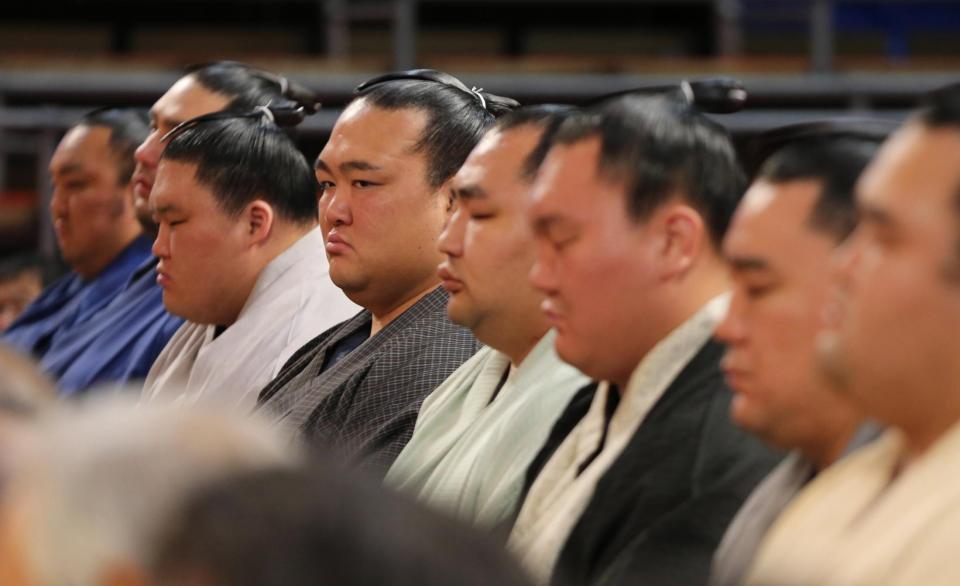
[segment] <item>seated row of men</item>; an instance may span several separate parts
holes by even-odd
[[[933,483],[950,479],[955,373],[950,323],[957,319],[954,148],[960,137],[960,90],[944,89],[874,157],[886,132],[846,122],[770,133],[749,191],[728,133],[699,111],[690,87],[660,95],[618,95],[587,108],[528,106],[469,87],[449,75],[423,69],[365,82],[339,119],[312,170],[284,129],[316,106],[307,91],[276,76],[231,62],[189,71],[152,107],[150,127],[130,166],[132,113],[94,112],[66,135],[51,163],[58,242],[75,272],[49,289],[1,339],[35,355],[68,395],[105,381],[125,382],[145,377],[142,402],[171,401],[269,417],[320,447],[383,476],[385,483],[463,520],[501,534],[535,582],[564,584],[705,583],[712,571],[714,583],[950,583],[947,544],[957,525],[949,488],[917,507]]]

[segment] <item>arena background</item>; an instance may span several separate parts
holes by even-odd
[[[310,159],[321,149],[330,129],[357,83],[392,68],[430,67],[447,70],[470,84],[529,103],[548,101],[574,103],[620,89],[722,75],[740,78],[751,95],[743,112],[719,118],[742,144],[752,133],[774,125],[847,115],[902,119],[921,93],[960,78],[960,2],[955,0],[873,1],[847,0],[484,0],[136,0],[62,0],[51,2],[5,0],[0,11],[0,253],[34,249],[53,257],[57,251],[48,216],[48,161],[65,128],[86,111],[105,105],[150,106],[172,83],[186,64],[222,59],[239,60],[287,75],[320,93],[325,109],[302,125],[298,141]]]

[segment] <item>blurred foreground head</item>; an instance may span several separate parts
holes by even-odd
[[[39,415],[47,410],[54,404],[56,394],[54,385],[39,370],[35,362],[11,349],[0,345],[0,489],[2,489],[17,451]]]
[[[0,516],[0,582],[6,586],[110,586],[146,584],[144,569],[151,563],[157,538],[171,514],[192,492],[221,477],[242,471],[289,466],[296,460],[296,448],[259,420],[237,419],[220,414],[160,407],[138,407],[129,402],[110,398],[54,413],[38,426],[36,437],[11,479]]]
[[[857,183],[856,197],[859,221],[835,263],[834,278],[837,292],[825,312],[825,324],[819,338],[822,363],[849,397],[857,401],[869,416],[905,431],[910,451],[919,455],[960,419],[960,363],[956,358],[960,348],[956,333],[960,327],[960,121],[960,83],[932,92],[923,108],[884,144]]]
[[[172,529],[161,542],[154,574],[156,586],[190,585],[195,586],[354,586],[380,584],[408,586],[516,586],[529,583],[508,554],[488,537],[385,490],[379,483],[329,465],[307,470],[277,470],[256,472],[224,479],[193,497],[174,519]]]

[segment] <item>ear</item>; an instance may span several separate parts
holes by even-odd
[[[684,276],[696,262],[706,244],[705,240],[706,236],[704,223],[701,215],[690,206],[678,203],[668,205],[661,218],[663,245],[661,252],[664,279],[671,279]]]
[[[246,229],[249,237],[252,244],[260,244],[267,240],[271,233],[274,221],[274,212],[270,204],[262,200],[255,200],[248,205],[244,213],[244,219]]]

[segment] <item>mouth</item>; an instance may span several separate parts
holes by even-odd
[[[152,189],[153,181],[143,169],[142,167],[138,165],[133,174],[133,191],[136,199],[146,201],[148,200]]]
[[[172,280],[168,273],[158,268],[157,273],[156,281],[158,285],[162,288],[167,288]]]
[[[540,308],[550,326],[555,329],[560,330],[564,323],[563,315],[561,313],[557,308],[555,302],[548,298],[542,301]]]
[[[443,288],[452,294],[455,294],[463,289],[463,282],[455,277],[446,264],[444,263],[439,266],[437,273],[441,281]]]
[[[352,249],[352,247],[341,237],[335,231],[330,231],[326,238],[325,249],[328,254],[333,255],[343,254]]]
[[[745,383],[749,372],[740,366],[733,364],[731,360],[725,357],[721,362],[721,370],[728,385],[736,392],[742,393],[746,387]]]

